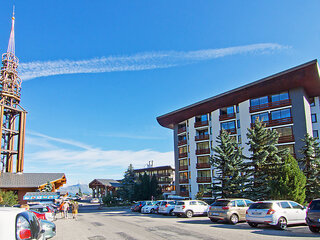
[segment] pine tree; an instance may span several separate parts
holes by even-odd
[[[287,150],[283,150],[279,151],[276,145],[278,142],[279,135],[277,131],[265,128],[265,124],[264,124],[257,118],[255,121],[254,126],[250,129],[248,129],[247,137],[249,140],[248,144],[249,146],[249,150],[252,153],[248,160],[244,165],[246,168],[247,183],[245,184],[246,197],[254,200],[258,200],[269,199],[271,192],[271,182],[274,182],[279,175],[278,172],[279,168],[283,163],[283,158],[287,156],[288,152]]]
[[[1,191],[0,189],[0,205],[12,206],[19,203],[18,201],[18,197],[16,193],[15,195],[13,191]]]
[[[306,195],[305,192],[306,178],[303,173],[300,169],[298,163],[296,159],[289,154],[285,160],[283,165],[279,171],[279,178],[272,183],[271,194],[271,198],[275,199],[284,200],[292,200],[304,205]]]
[[[131,201],[135,200],[134,199],[135,187],[135,177],[134,170],[132,164],[130,164],[124,175],[124,177],[121,183],[121,186],[118,192],[120,197],[124,200]]]
[[[143,176],[142,177],[141,187],[142,195],[142,199],[145,200],[150,200],[151,198],[151,193],[150,180],[150,176],[145,172]]]
[[[152,175],[150,182],[150,190],[151,198],[153,197],[154,199],[158,199],[162,194],[161,188],[160,187],[158,183],[158,181],[156,175]]]
[[[302,141],[306,144],[305,145],[300,151],[303,156],[299,161],[300,168],[301,168],[303,172],[306,177],[306,183],[305,190],[307,201],[309,201],[315,198],[320,196],[320,148],[316,138],[311,137],[308,133]]]
[[[209,159],[216,172],[213,183],[213,195],[216,197],[228,198],[235,197],[240,197],[242,193],[243,183],[244,178],[241,176],[243,159],[242,156],[242,148],[239,147],[235,140],[231,138],[229,133],[224,130],[222,130],[220,134],[217,138],[218,147],[213,148],[214,156]]]
[[[82,192],[81,187],[79,187],[78,192],[78,196],[81,197],[82,197]]]

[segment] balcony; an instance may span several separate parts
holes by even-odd
[[[197,177],[197,183],[211,183],[211,177]]]
[[[264,104],[249,107],[249,112],[251,113],[259,111],[267,110],[269,109],[282,107],[286,106],[291,105],[291,99],[285,99],[287,100],[283,100],[275,102],[271,102]]]
[[[197,169],[208,168],[212,167],[211,166],[211,164],[209,163],[197,163],[196,166]]]
[[[280,125],[289,124],[293,123],[292,117],[286,117],[288,118],[274,119],[276,120],[263,121],[264,124],[266,124],[266,127],[270,127]],[[254,125],[254,123],[251,123],[251,127],[255,126]]]
[[[196,151],[196,155],[206,154],[210,154],[210,148],[205,148],[207,149],[197,149]]]
[[[212,193],[211,192],[207,192],[203,194],[203,197],[212,197]]]
[[[157,177],[166,177],[171,176],[171,173],[159,173],[155,174]]]
[[[179,179],[179,182],[180,184],[189,183],[189,179]]]
[[[185,127],[178,128],[178,134],[185,132],[186,132],[186,127],[184,126]]]
[[[201,135],[195,136],[195,141],[208,140],[209,140],[209,135],[207,134],[205,135]]]
[[[189,197],[189,191],[181,191],[180,194],[180,196],[185,197]]]
[[[236,113],[233,113],[229,114],[224,114],[219,116],[219,120],[222,121],[232,119],[234,119],[236,115],[234,114]]]
[[[185,166],[179,166],[179,171],[183,171],[188,170],[188,165],[183,165]]]
[[[280,136],[278,142],[279,143],[281,143],[294,142],[295,140],[293,135],[290,135],[286,136]]]
[[[182,140],[178,141],[178,146],[185,145],[187,144],[187,140],[185,139],[186,140]]]
[[[188,156],[187,152],[183,153],[179,153],[179,158],[186,158]]]
[[[230,134],[232,135],[237,133],[236,128],[231,128],[233,129],[223,129],[226,131]]]
[[[198,121],[200,122],[195,122],[194,125],[195,129],[196,128],[204,126],[208,126],[208,121]]]

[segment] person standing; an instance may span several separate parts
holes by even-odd
[[[76,221],[78,212],[79,207],[78,202],[74,201],[72,204],[72,211],[73,219],[75,219]]]
[[[64,204],[64,201],[62,201],[59,207],[59,210],[61,214],[61,218],[64,218],[64,206],[63,208]]]
[[[66,201],[63,206],[64,216],[64,218],[68,218],[68,215],[69,203]]]

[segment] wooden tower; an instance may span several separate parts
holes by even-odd
[[[1,154],[0,165],[0,172],[13,172],[15,167],[16,172],[23,172],[24,156],[24,141],[25,137],[26,111],[20,106],[21,88],[21,80],[18,76],[17,69],[19,60],[15,55],[15,47],[14,26],[15,18],[13,12],[12,25],[10,37],[7,52],[2,55],[2,63],[0,81],[0,137],[1,141],[0,150]]]

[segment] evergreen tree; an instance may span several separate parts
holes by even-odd
[[[142,199],[145,200],[150,200],[151,198],[151,193],[150,180],[150,176],[145,172],[143,176],[142,177],[141,187],[142,195]]]
[[[82,196],[82,192],[81,187],[79,187],[78,192],[78,196],[82,197],[80,196]]]
[[[135,201],[144,199],[144,195],[142,190],[142,186],[143,178],[141,174],[139,174],[138,180],[135,182],[134,187],[134,197],[133,197]]]
[[[150,183],[150,190],[151,198],[153,197],[154,199],[158,199],[162,194],[162,192],[159,184],[158,183],[157,177],[154,175],[152,175]]]
[[[42,192],[52,192],[52,188],[53,189],[51,182],[50,184],[50,181],[48,181],[44,188],[43,187]]]
[[[246,196],[247,197],[254,200],[258,200],[269,199],[271,192],[271,182],[277,181],[279,167],[283,164],[283,160],[288,154],[288,150],[283,150],[279,151],[276,145],[278,142],[279,134],[276,130],[272,129],[267,129],[263,123],[256,118],[254,125],[251,129],[248,129],[247,137],[249,140],[248,144],[249,146],[249,150],[252,153],[248,160],[245,164],[246,170],[247,182],[245,186]]]
[[[272,182],[271,191],[271,198],[275,199],[284,200],[292,200],[304,205],[305,197],[306,197],[305,190],[306,178],[303,173],[300,169],[298,163],[296,159],[290,155],[285,159],[284,164],[279,171],[279,177],[276,181]]]
[[[235,140],[231,138],[229,133],[223,129],[217,139],[218,146],[213,148],[214,156],[210,158],[210,162],[216,171],[216,175],[213,182],[213,195],[216,197],[228,198],[235,197],[240,197],[242,193],[243,184],[245,179],[241,176],[243,159],[242,154],[242,148],[240,148]]]
[[[12,206],[19,203],[18,201],[18,197],[16,193],[15,195],[13,191],[1,191],[0,189],[0,205]]]
[[[135,177],[134,170],[132,164],[130,164],[124,175],[124,177],[121,183],[121,186],[118,192],[120,197],[124,200],[131,201],[133,201],[135,197]]]
[[[304,141],[305,145],[300,151],[303,156],[299,161],[300,168],[301,168],[303,172],[306,177],[306,183],[305,190],[307,201],[309,201],[320,196],[320,148],[316,138],[311,137],[308,133],[302,141]]]

